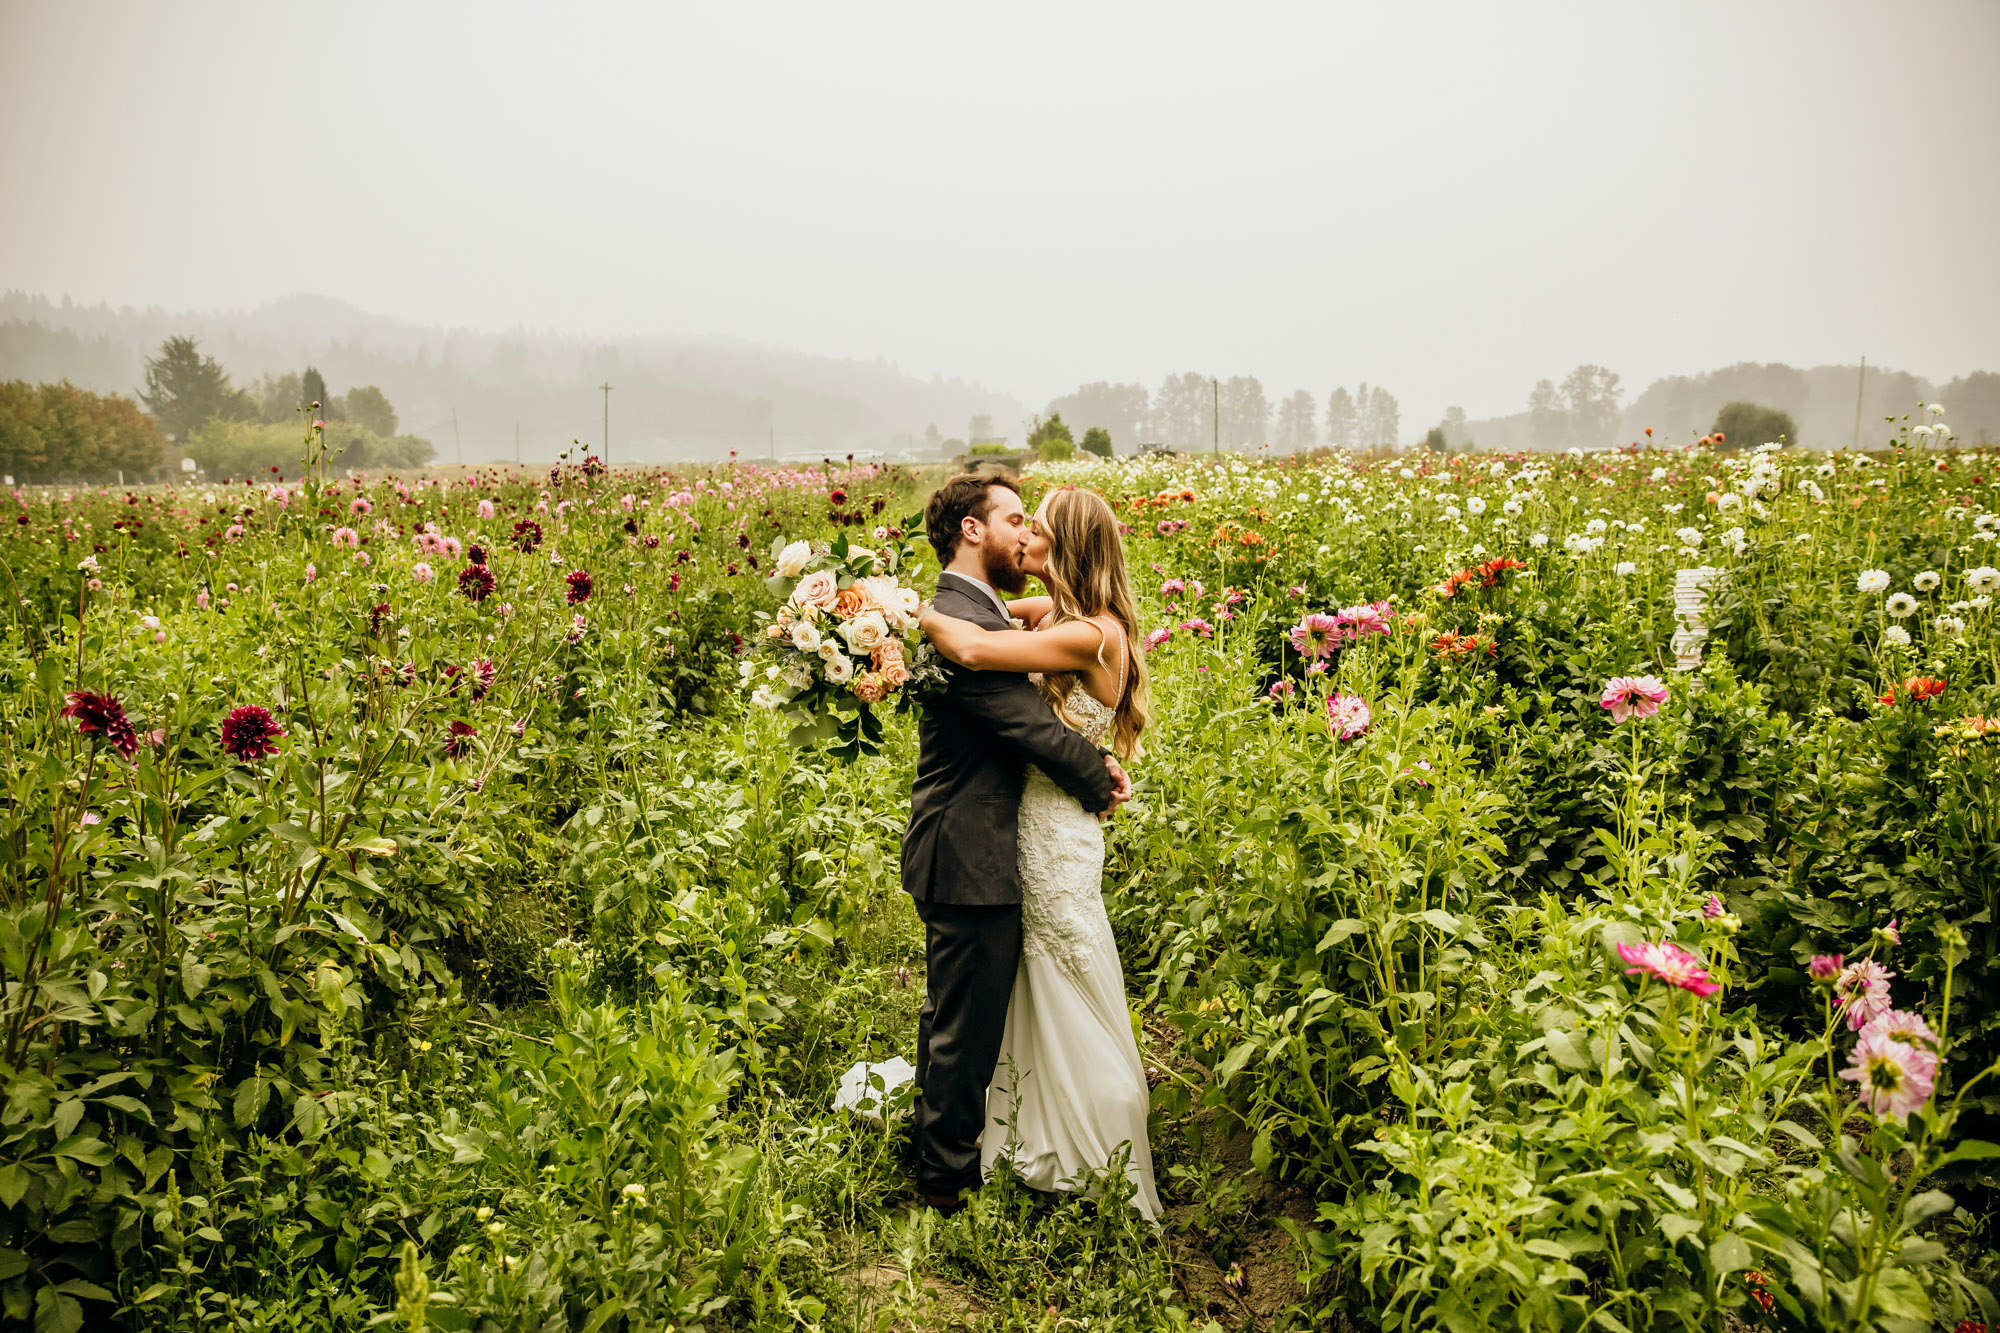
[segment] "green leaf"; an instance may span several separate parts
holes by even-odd
[[[1216,1070],[1216,1081],[1226,1082],[1245,1067],[1257,1050],[1255,1041],[1244,1041],[1231,1049]]]
[[[1461,928],[1459,919],[1441,909],[1430,909],[1418,914],[1418,919],[1447,934],[1457,934]]]
[[[198,961],[190,954],[184,954],[180,965],[180,975],[184,994],[189,1000],[197,997],[209,984],[211,977],[211,969],[206,965]]]
[[[102,1167],[114,1160],[114,1153],[111,1147],[93,1134],[75,1134],[58,1143],[52,1151],[54,1155],[69,1157],[92,1166]]]
[[[1669,1213],[1659,1216],[1659,1229],[1671,1244],[1678,1244],[1681,1240],[1699,1233],[1701,1229],[1701,1222],[1678,1214]]]
[[[1916,1274],[1906,1269],[1888,1267],[1879,1274],[1875,1291],[1876,1305],[1879,1311],[1890,1316],[1928,1324],[1933,1319],[1933,1308],[1929,1298]]]
[[[36,1292],[35,1333],[78,1333],[83,1323],[82,1307],[77,1301],[51,1287],[45,1287]]]
[[[1555,1030],[1546,1034],[1543,1040],[1545,1050],[1564,1068],[1580,1071],[1591,1068],[1591,1061],[1583,1044],[1575,1034],[1561,1030]]]
[[[1907,1202],[1904,1211],[1904,1220],[1907,1225],[1914,1227],[1933,1217],[1953,1211],[1956,1206],[1952,1196],[1939,1190],[1932,1190],[1912,1196]]]
[[[1711,1272],[1720,1275],[1748,1269],[1754,1265],[1754,1257],[1748,1244],[1740,1235],[1730,1232],[1719,1237],[1709,1245],[1709,1259]]]
[[[1653,1181],[1680,1209],[1693,1210],[1697,1204],[1696,1196],[1690,1191],[1667,1179],[1657,1171],[1653,1177]]]
[[[1268,1171],[1274,1156],[1271,1139],[1273,1128],[1272,1124],[1266,1123],[1259,1131],[1253,1140],[1250,1156],[1252,1167],[1260,1173]]]
[[[1324,934],[1316,947],[1316,952],[1323,952],[1329,948],[1344,941],[1354,935],[1365,932],[1367,928],[1364,922],[1350,918],[1335,921]]]
[[[18,1205],[32,1179],[31,1173],[26,1167],[18,1163],[11,1163],[0,1167],[0,1203],[11,1209]]]
[[[8,1247],[0,1246],[0,1281],[6,1281],[18,1276],[27,1269],[28,1264],[27,1257],[20,1251]]]

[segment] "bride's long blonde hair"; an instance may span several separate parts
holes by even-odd
[[[1134,762],[1142,755],[1141,736],[1151,718],[1148,673],[1139,646],[1141,636],[1117,521],[1109,504],[1095,493],[1066,485],[1048,493],[1035,517],[1037,530],[1049,542],[1047,564],[1042,579],[1054,603],[1052,624],[1110,616],[1124,629],[1126,666],[1123,693],[1116,702],[1111,748],[1122,761]],[[1046,675],[1039,689],[1059,713],[1075,723],[1065,710],[1065,701],[1080,678],[1077,672]],[[1100,650],[1099,662],[1115,672],[1115,659],[1103,655],[1116,647],[1107,640]]]

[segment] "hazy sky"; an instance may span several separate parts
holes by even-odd
[[[1940,379],[2000,361],[2000,3],[1556,5],[827,5],[102,5],[0,0],[0,285],[89,301],[235,309],[305,290],[425,322],[598,333],[709,332],[965,377],[1039,403],[1086,380],[1255,373],[1272,396],[1368,379],[1400,394],[1407,436],[1457,402],[1475,416],[1519,410],[1534,379],[1592,360],[1623,373],[1629,396],[1654,377],[1747,360],[1872,361]]]

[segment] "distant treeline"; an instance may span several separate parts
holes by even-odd
[[[91,393],[65,382],[37,385],[18,380],[0,382],[0,472],[20,485],[32,481],[111,479],[122,471],[129,480],[151,480],[164,468],[166,442],[153,418],[127,397]]]
[[[303,459],[305,432],[314,420],[324,420],[329,463],[346,469],[419,468],[435,454],[430,443],[413,435],[397,433],[397,413],[379,388],[361,385],[335,397],[316,368],[263,378],[254,389],[237,388],[216,360],[201,354],[194,338],[169,338],[146,364],[145,386],[137,402],[119,395],[90,393],[66,382],[36,385],[17,380],[0,384],[0,469],[20,482],[105,480],[122,473],[127,481],[150,481],[181,470],[180,459],[191,458],[202,471],[217,478],[297,469]]]

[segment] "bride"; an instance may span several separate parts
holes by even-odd
[[[1018,813],[1023,945],[981,1140],[982,1174],[1005,1156],[1029,1186],[1048,1191],[1084,1188],[1084,1173],[1112,1165],[1122,1154],[1139,1209],[1149,1221],[1160,1217],[1146,1127],[1150,1096],[1123,990],[1122,969],[1101,895],[1105,843],[1098,819],[1031,765]],[[931,611],[921,624],[937,650],[964,669],[1027,672],[1063,722],[1128,764],[1137,758],[1148,715],[1147,672],[1131,649],[1139,631],[1117,521],[1109,505],[1094,493],[1065,486],[1050,492],[1032,519],[1023,569],[1041,580],[1050,595],[1010,601],[1008,612],[1032,631],[995,631]]]

